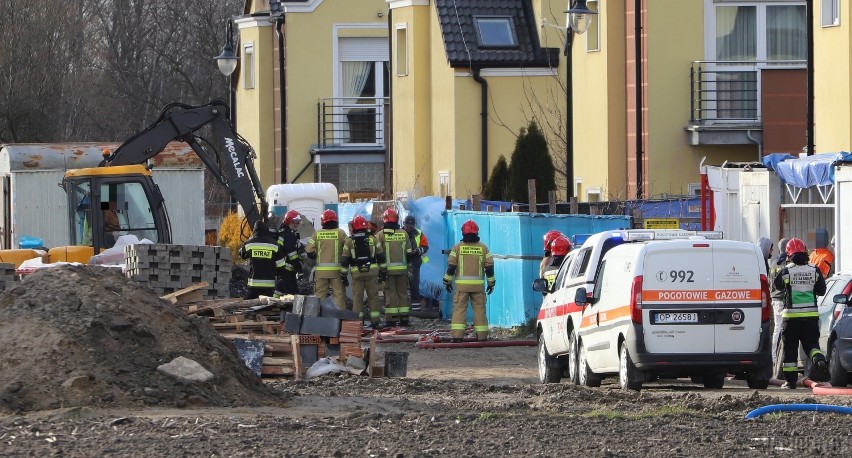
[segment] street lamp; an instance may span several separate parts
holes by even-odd
[[[573,65],[572,50],[574,33],[582,34],[587,31],[591,21],[591,15],[598,13],[588,8],[586,0],[568,0],[568,10],[566,10],[566,42],[564,51],[566,58],[566,173],[566,200],[570,203],[574,193],[574,173],[573,162],[574,154],[573,121]]]
[[[229,17],[226,23],[226,41],[223,47],[222,52],[219,56],[213,58],[216,62],[219,69],[222,74],[227,77],[228,83],[229,118],[233,124],[235,121],[234,116],[235,94],[233,87],[233,74],[239,61],[239,57],[235,55],[233,48],[233,20]]]

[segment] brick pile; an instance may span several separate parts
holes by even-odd
[[[17,280],[15,265],[14,263],[0,263],[0,291],[3,291],[14,286]]]
[[[125,273],[129,279],[149,285],[159,296],[170,294],[198,282],[207,282],[209,286],[202,291],[203,299],[227,298],[230,294],[229,286],[232,268],[232,256],[229,248],[216,246],[175,245],[165,244],[137,244],[126,246],[124,252]]]

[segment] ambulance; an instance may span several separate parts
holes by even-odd
[[[595,271],[580,282],[571,282],[573,265],[563,265],[552,290],[545,296],[539,320],[539,375],[542,383],[555,382],[567,373],[573,383],[597,387],[605,376],[617,376],[622,389],[640,390],[644,382],[665,378],[686,377],[709,388],[722,388],[727,374],[742,374],[751,388],[767,388],[771,374],[769,285],[764,261],[758,247],[752,243],[721,239],[721,233],[713,232],[629,230],[594,236],[581,249],[589,249],[589,259],[584,271]],[[564,311],[562,319],[548,323],[547,319],[558,315]]]

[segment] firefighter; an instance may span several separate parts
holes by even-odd
[[[280,228],[278,232],[278,243],[285,254],[285,264],[278,272],[275,294],[279,296],[286,294],[294,295],[299,293],[299,288],[297,275],[302,269],[301,257],[304,249],[300,241],[300,236],[297,231],[298,227],[301,222],[301,215],[295,210],[289,210],[282,219]]]
[[[352,219],[350,236],[345,240],[343,252],[341,258],[341,275],[344,276],[351,272],[352,277],[353,311],[358,312],[361,320],[365,318],[363,309],[365,292],[370,324],[374,329],[379,327],[381,315],[378,300],[378,279],[379,264],[385,262],[383,247],[377,243],[376,237],[370,232],[368,222],[363,216],[357,215]]]
[[[448,266],[443,279],[444,286],[448,292],[453,293],[453,278],[455,278],[456,290],[453,302],[453,311],[451,325],[451,342],[457,343],[462,341],[466,325],[466,316],[469,301],[472,307],[474,315],[474,329],[478,341],[487,340],[488,334],[488,324],[486,312],[486,293],[490,295],[493,291],[496,284],[493,259],[487,246],[480,242],[478,225],[473,220],[468,220],[462,226],[462,240],[451,249],[448,259]]]
[[[429,247],[426,235],[420,230],[415,227],[416,223],[416,218],[412,215],[407,215],[404,220],[403,228],[408,235],[412,246],[412,253],[408,260],[409,292],[412,312],[421,310],[420,279],[420,267],[430,259],[425,255]]]
[[[779,344],[783,319],[782,314],[785,308],[786,288],[775,288],[775,280],[779,273],[789,262],[786,252],[786,248],[789,238],[783,238],[777,243],[778,255],[774,262],[770,264],[769,276],[770,286],[770,297],[773,310],[772,335],[772,355],[773,367],[777,369],[776,372],[780,371],[779,359],[783,359],[783,356],[780,357]],[[775,372],[774,375],[779,375]]]
[[[544,277],[544,273],[545,271],[551,263],[551,244],[557,237],[564,236],[561,232],[556,230],[552,230],[545,233],[544,238],[544,256],[540,264],[539,277]]]
[[[377,242],[382,246],[385,257],[385,264],[380,266],[379,281],[385,283],[384,289],[385,305],[385,318],[387,326],[408,325],[410,308],[407,295],[408,285],[408,269],[407,260],[412,252],[412,246],[406,232],[399,228],[398,213],[395,208],[388,208],[383,214],[384,227],[377,235]]]
[[[308,241],[305,249],[308,256],[316,262],[314,273],[315,283],[315,295],[320,299],[324,299],[328,294],[328,289],[331,288],[334,301],[338,308],[342,310],[346,308],[345,284],[347,280],[345,276],[341,275],[341,256],[346,235],[344,231],[338,227],[337,213],[327,208],[321,215],[321,223],[322,229],[314,233]]]
[[[795,389],[798,375],[798,344],[801,343],[807,355],[813,362],[810,378],[815,381],[827,381],[829,377],[828,367],[824,356],[819,347],[819,314],[815,297],[826,294],[825,280],[820,270],[808,262],[808,254],[804,243],[799,238],[791,238],[786,245],[787,256],[790,261],[774,278],[774,288],[785,291],[785,307],[782,313],[782,326],[781,337],[784,349],[782,370],[786,382],[784,388]]]
[[[258,221],[254,224],[252,236],[240,247],[239,254],[241,258],[250,260],[250,269],[245,299],[254,299],[262,295],[273,296],[275,289],[275,283],[276,269],[283,267],[285,263],[283,251],[279,249],[276,236],[263,221]]]
[[[551,246],[551,263],[544,272],[544,277],[548,283],[548,291],[552,288],[556,278],[559,269],[563,261],[572,248],[569,240],[564,236],[559,236],[552,241]]]

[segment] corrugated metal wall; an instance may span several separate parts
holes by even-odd
[[[818,207],[815,206],[811,207],[786,207],[782,208],[782,213],[783,231],[782,236],[788,238],[793,237],[797,237],[803,240],[809,250],[815,249],[815,242],[813,236],[813,232],[815,228],[825,228],[829,233],[829,240],[833,235],[835,230],[834,225],[834,207]]]
[[[159,186],[166,202],[172,230],[172,243],[176,244],[197,245],[204,245],[205,217],[204,175],[201,169],[195,170],[183,169],[177,170],[173,169],[153,168],[153,179]]]
[[[17,248],[22,236],[31,236],[41,238],[46,247],[67,245],[69,240],[68,236],[69,228],[66,194],[58,185],[62,180],[65,172],[57,170],[47,170],[45,171],[22,171],[11,173],[11,238],[12,248]]]

